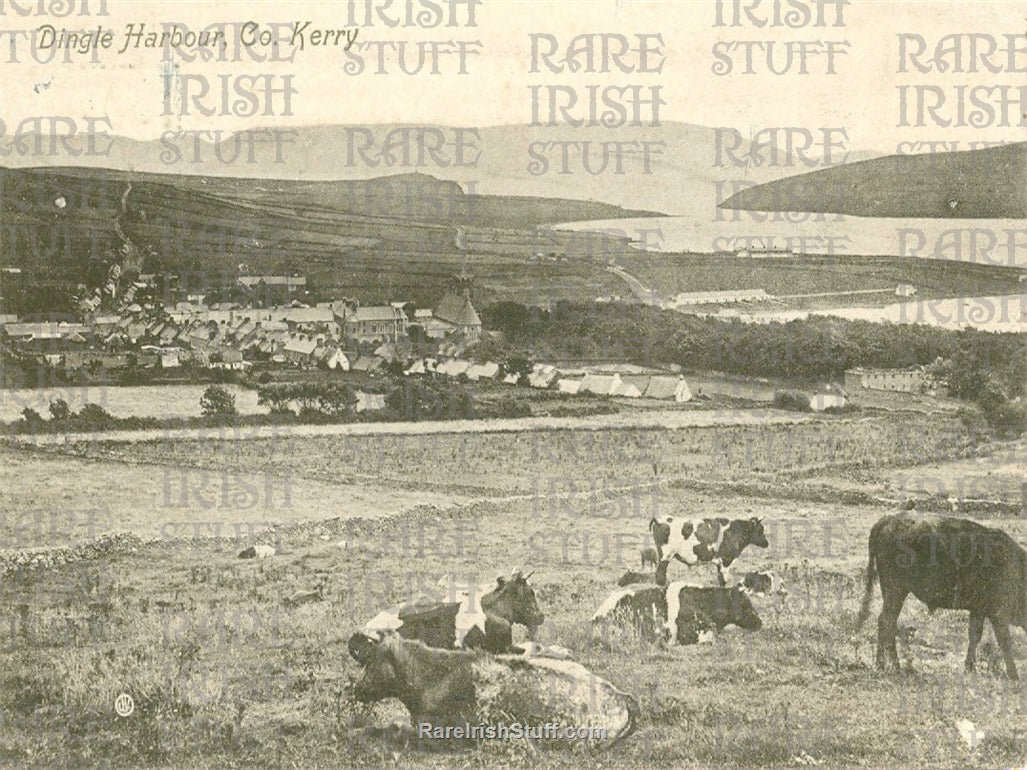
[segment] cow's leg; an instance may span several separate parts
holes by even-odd
[[[889,668],[893,670],[899,670],[899,664],[896,645],[897,623],[907,593],[900,591],[891,591],[883,594],[883,606],[878,621],[878,639],[876,661],[878,668]]]
[[[973,672],[975,668],[976,651],[983,633],[985,615],[975,612],[971,612],[968,625],[968,646],[965,661],[965,672]]]
[[[658,565],[656,571],[656,584],[664,586],[667,585],[667,571],[669,564],[669,560],[661,560]]]
[[[992,617],[989,619],[999,646],[1002,651],[1008,677],[1015,682],[1019,679],[1018,674],[1013,657],[1008,623],[1004,621],[999,621]]]
[[[718,573],[718,583],[720,587],[725,587],[731,584],[732,579],[730,569],[730,563],[717,558],[713,560],[717,567]]]

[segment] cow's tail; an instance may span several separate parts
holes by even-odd
[[[872,544],[868,544],[868,560],[863,597],[856,621],[856,630],[860,630],[868,618],[873,595],[873,590],[877,577],[876,561]]]

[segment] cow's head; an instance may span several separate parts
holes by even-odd
[[[759,630],[762,626],[762,622],[746,593],[737,588],[729,589],[728,614],[726,620],[746,630]]]
[[[749,530],[749,543],[757,547],[763,548],[767,548],[769,545],[762,523],[762,517],[753,517],[748,520]]]
[[[364,666],[363,674],[354,686],[354,696],[360,703],[369,703],[389,697],[399,697],[403,694],[405,685],[396,658],[400,643],[398,636],[391,635],[379,642],[363,634],[358,633],[349,639],[350,654]]]
[[[662,562],[662,549],[669,541],[672,521],[672,517],[666,517],[663,521],[652,518],[649,523],[649,527],[657,550],[658,557]]]
[[[508,579],[501,577],[497,578],[497,587],[489,594],[482,597],[482,607],[488,612],[503,618],[512,623],[517,623],[525,626],[532,632],[544,622],[544,616],[538,604],[533,590],[527,581],[532,573],[523,576],[518,568]]]

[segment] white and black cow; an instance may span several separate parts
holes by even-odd
[[[740,589],[750,594],[769,596],[786,596],[788,592],[784,589],[783,582],[777,572],[770,570],[748,571],[737,585]]]
[[[510,578],[499,577],[493,590],[483,594],[473,586],[455,587],[448,578],[441,580],[439,586],[445,593],[445,600],[429,599],[397,605],[381,612],[369,621],[358,633],[374,641],[379,641],[387,635],[396,634],[404,638],[419,640],[432,647],[451,649],[457,648],[482,649],[494,653],[521,652],[512,645],[512,624],[523,624],[532,636],[545,619],[528,580],[531,574],[523,575],[516,569]]]
[[[719,585],[723,587],[728,584],[727,570],[748,544],[765,549],[768,545],[761,518],[731,520],[724,518],[693,519],[671,516],[652,518],[649,525],[660,559],[657,571],[657,582],[665,585],[667,567],[672,558],[691,566],[701,563],[713,563],[717,568]]]
[[[682,582],[675,582],[668,586],[645,584],[630,585],[612,593],[594,614],[592,621],[597,624],[619,617],[629,619],[643,635],[667,640],[671,644],[694,644],[711,640],[714,631],[719,631],[731,624],[750,630],[757,630],[762,627],[762,622],[745,593],[737,588],[688,585]]]

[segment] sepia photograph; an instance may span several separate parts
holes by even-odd
[[[61,769],[820,768],[1027,768],[1027,412],[1027,7],[1008,0],[359,0],[0,0],[0,768]]]

